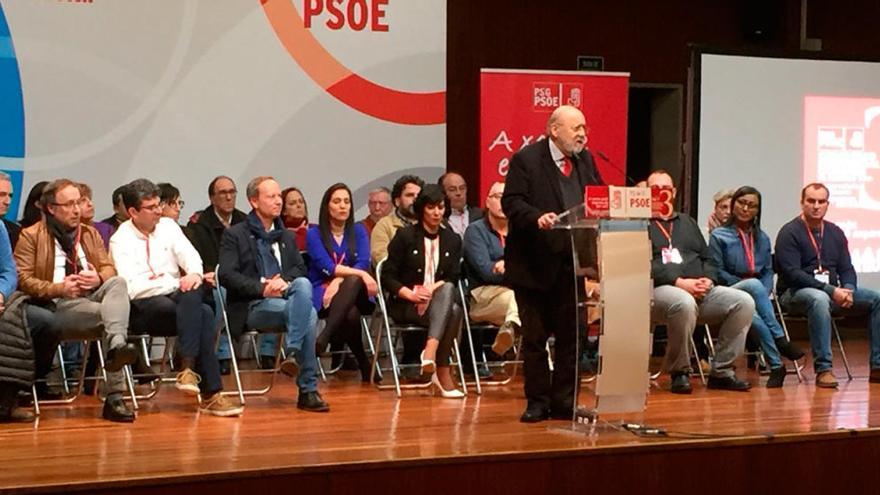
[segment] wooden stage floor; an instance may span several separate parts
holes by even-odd
[[[154,400],[143,403],[137,422],[128,426],[99,420],[100,404],[88,396],[74,406],[46,407],[37,425],[0,424],[0,491],[95,490],[125,486],[124,493],[156,483],[197,483],[201,480],[253,477],[402,465],[456,461],[485,462],[506,457],[522,460],[534,455],[551,456],[612,452],[625,454],[645,449],[673,449],[686,445],[717,446],[775,442],[803,442],[825,434],[837,439],[844,434],[837,430],[860,430],[857,435],[871,437],[880,420],[880,386],[867,383],[867,343],[860,340],[847,343],[856,378],[847,383],[841,363],[835,367],[842,386],[836,391],[815,388],[810,367],[806,371],[807,383],[800,383],[790,374],[783,389],[769,390],[762,386],[766,378],[750,371],[747,378],[758,386],[748,393],[708,391],[694,378],[695,394],[677,397],[666,391],[670,380],[665,375],[651,391],[645,415],[630,419],[676,432],[715,435],[707,439],[639,438],[628,432],[604,428],[592,436],[564,430],[566,423],[554,420],[530,426],[517,422],[525,404],[520,380],[507,387],[486,387],[482,396],[470,395],[466,400],[433,399],[428,391],[407,391],[401,401],[390,391],[380,391],[356,381],[355,375],[332,377],[320,389],[333,408],[329,414],[306,413],[295,409],[296,389],[287,379],[265,397],[250,398],[244,416],[234,419],[199,416],[195,403],[167,385]]]

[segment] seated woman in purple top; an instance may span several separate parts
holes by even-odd
[[[370,363],[364,351],[360,321],[360,316],[372,313],[374,305],[370,298],[377,294],[377,283],[369,273],[370,263],[369,237],[363,225],[355,224],[351,204],[351,192],[345,184],[338,183],[331,186],[324,194],[320,205],[319,224],[308,229],[305,246],[310,257],[309,277],[313,285],[313,302],[320,318],[325,318],[326,324],[322,333],[317,337],[316,346],[319,355],[324,352],[331,340],[339,339],[346,343],[357,360],[363,381],[370,381]]]

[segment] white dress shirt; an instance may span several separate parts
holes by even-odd
[[[201,257],[184,234],[179,225],[169,218],[162,217],[153,232],[146,236],[134,226],[130,219],[122,223],[110,240],[110,250],[118,275],[126,280],[130,299],[138,299],[161,295],[168,295],[179,289],[181,270],[186,274],[196,273],[203,274],[203,267]]]

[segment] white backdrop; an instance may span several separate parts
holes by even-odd
[[[326,77],[335,63],[349,70],[390,93],[434,93],[445,102],[446,10],[445,0],[373,0],[354,2],[354,15],[338,30],[326,26],[334,18],[327,11],[313,17],[307,30],[299,18],[280,15],[291,12],[301,15],[311,0],[95,0],[91,3],[1,0],[20,73],[24,113],[25,157],[0,157],[1,169],[24,171],[23,196],[35,182],[65,176],[93,186],[99,218],[109,214],[111,190],[123,183],[139,177],[176,184],[187,204],[181,219],[208,205],[207,184],[216,174],[230,175],[240,190],[238,206],[247,211],[244,191],[247,180],[256,175],[274,175],[283,186],[295,185],[304,191],[313,221],[317,219],[317,205],[326,186],[342,180],[353,189],[359,217],[365,214],[366,191],[378,185],[389,185],[404,170],[413,170],[433,181],[445,168],[445,113],[429,122],[409,124],[370,116],[328,93]],[[382,12],[376,23],[388,31],[351,28],[367,15],[360,7],[374,5]],[[299,31],[293,45],[302,59],[294,57],[282,40]]]

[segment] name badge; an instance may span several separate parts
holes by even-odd
[[[818,281],[825,284],[830,284],[830,273],[825,270],[814,270],[814,278]]]
[[[676,264],[681,264],[683,261],[680,251],[676,248],[669,247],[661,248],[661,260],[663,264],[667,264],[671,263]]]

